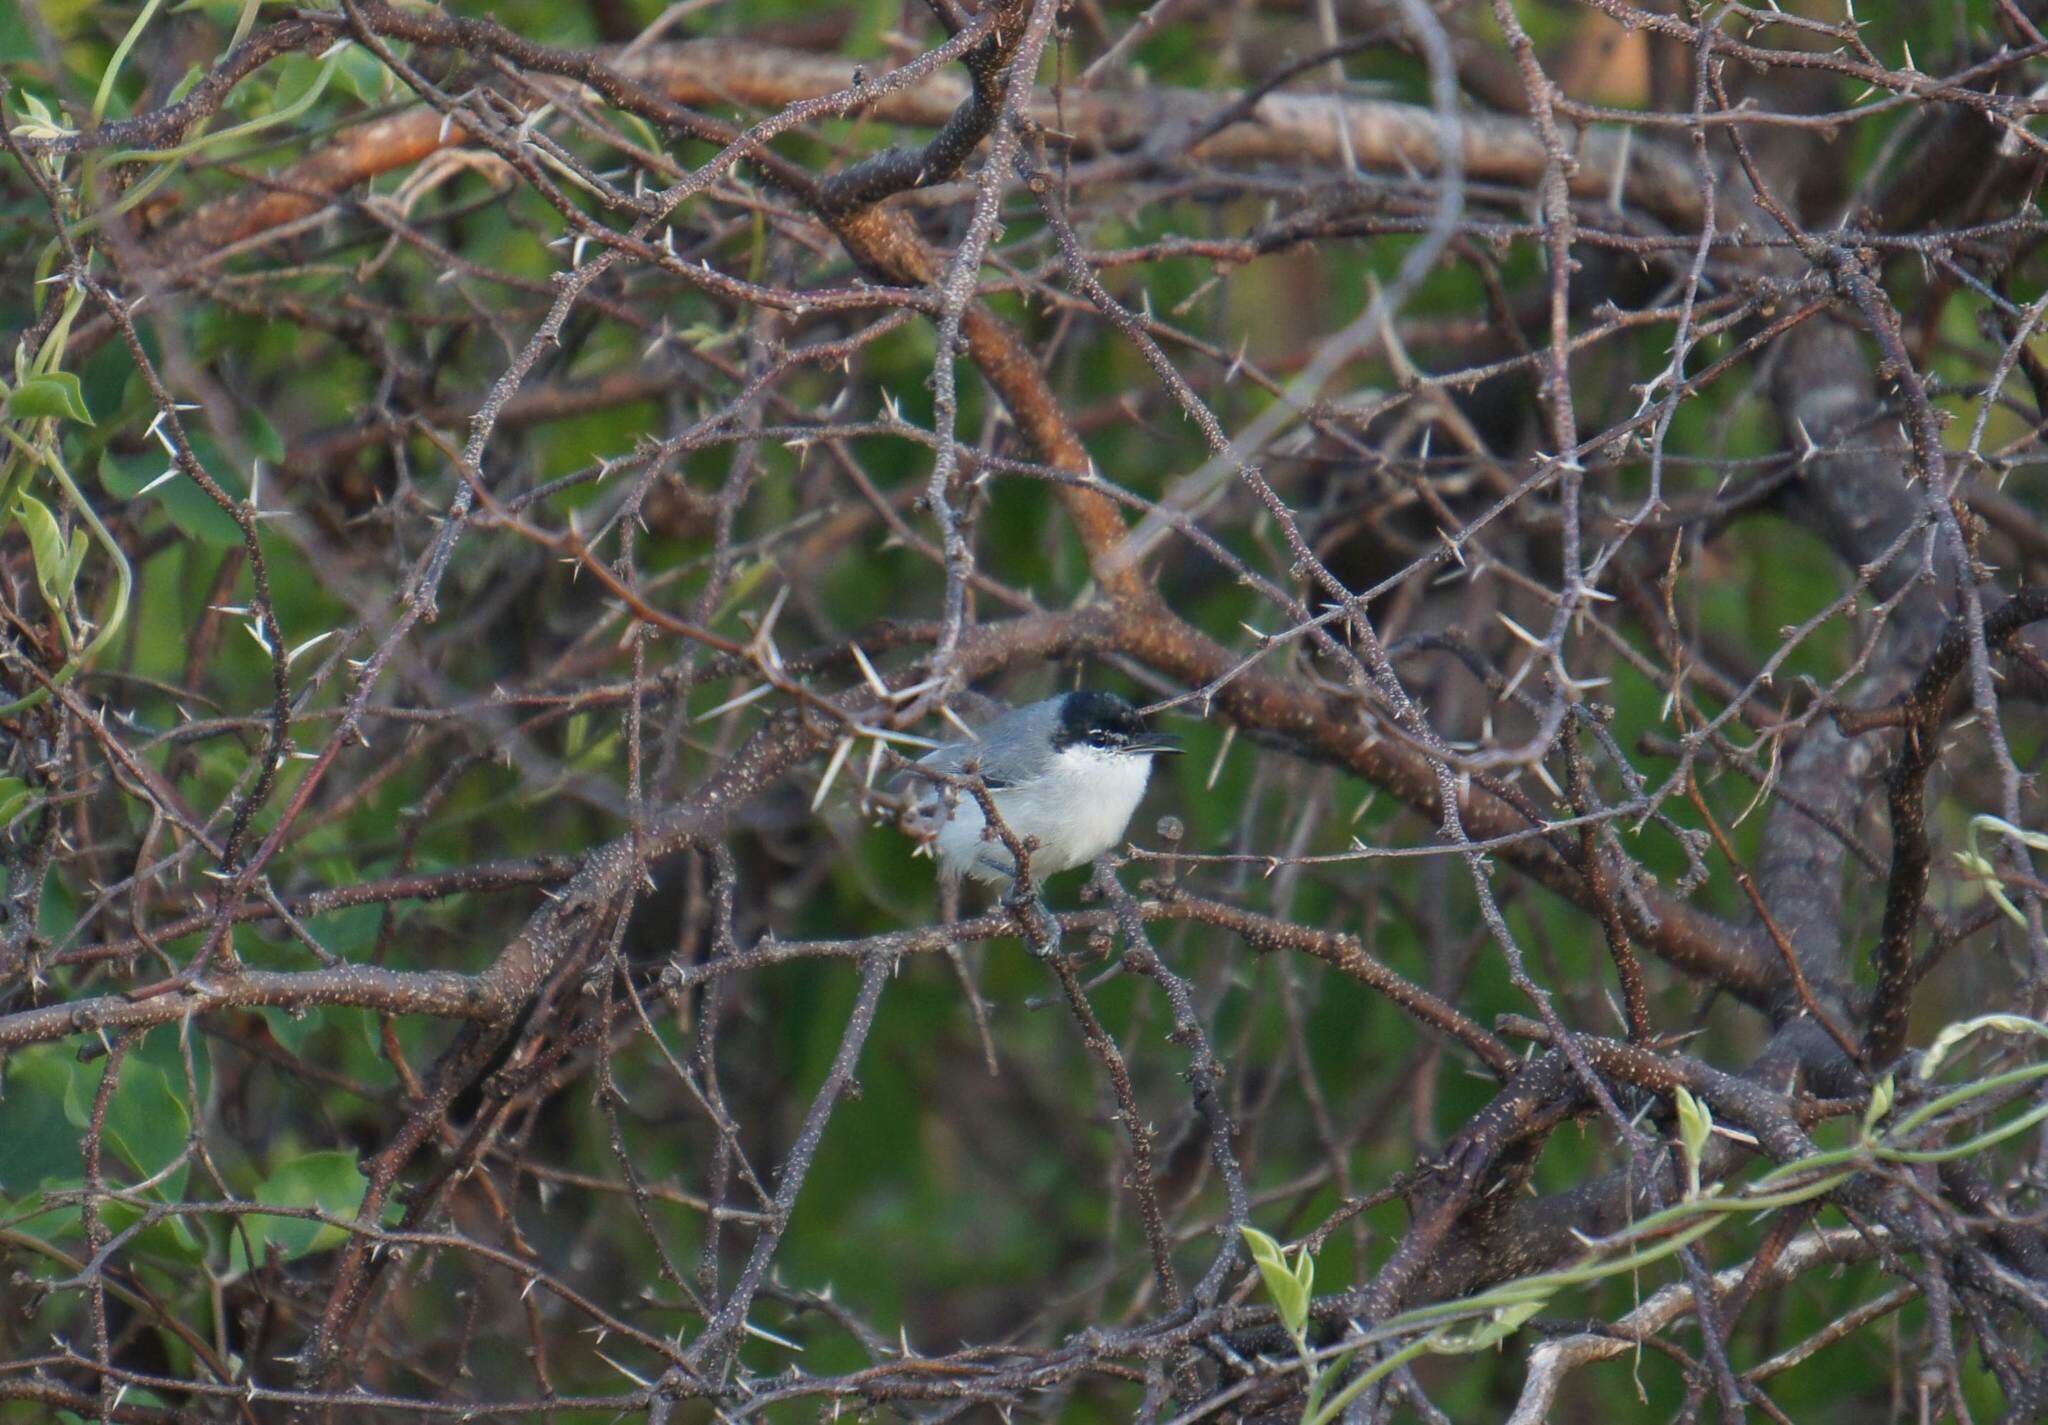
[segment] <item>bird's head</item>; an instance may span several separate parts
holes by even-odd
[[[1053,743],[1057,752],[1081,746],[1105,754],[1151,755],[1181,752],[1179,737],[1150,730],[1132,703],[1114,693],[1079,691],[1068,694],[1062,704]]]

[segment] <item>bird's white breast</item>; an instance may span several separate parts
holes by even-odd
[[[1118,845],[1146,789],[1153,759],[1150,755],[1111,752],[1076,744],[1055,755],[1041,777],[991,793],[993,801],[1005,824],[1018,838],[1035,837],[1039,846],[1032,858],[1033,872],[1041,877],[1081,865]],[[964,795],[935,838],[945,871],[984,880],[1006,880],[1009,856],[1000,840],[983,840],[984,817],[972,797]]]

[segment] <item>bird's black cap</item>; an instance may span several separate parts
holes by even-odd
[[[1068,694],[1061,705],[1059,726],[1053,739],[1056,751],[1079,743],[1105,750],[1139,753],[1165,753],[1181,751],[1178,737],[1151,731],[1132,704],[1114,693],[1085,690]]]

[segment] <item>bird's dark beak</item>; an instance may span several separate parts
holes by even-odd
[[[1134,739],[1129,745],[1129,751],[1156,754],[1178,754],[1184,751],[1180,738],[1174,734],[1159,732],[1147,732]]]

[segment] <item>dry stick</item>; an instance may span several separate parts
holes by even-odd
[[[1581,498],[1585,472],[1576,452],[1581,444],[1570,379],[1570,286],[1577,229],[1566,173],[1573,166],[1555,115],[1556,84],[1546,74],[1510,0],[1493,0],[1492,10],[1520,70],[1545,160],[1539,187],[1542,235],[1547,258],[1549,338],[1541,371],[1540,394],[1553,449],[1562,534],[1560,553],[1562,580],[1550,629],[1538,647],[1556,684],[1553,694],[1562,713],[1577,691],[1565,656],[1565,641],[1588,590],[1582,548]],[[1663,1190],[1648,1146],[1584,1061],[1544,992],[1529,975],[1473,857],[1474,880],[1485,914],[1506,955],[1513,983],[1536,1004],[1563,1052],[1614,1126],[1629,1155],[1631,1170],[1645,1170],[1653,1195]],[[1720,1334],[1711,1327],[1711,1306],[1703,1302],[1701,1316],[1724,1412],[1740,1419],[1740,1401]],[[1597,863],[1586,868],[1588,885],[1605,918],[1612,901]],[[1682,1259],[1705,1293],[1712,1293],[1695,1253]],[[1461,841],[1466,833],[1447,815],[1447,828]],[[1619,970],[1628,958],[1609,937]],[[1625,879],[1631,872],[1626,860],[1617,860],[1616,871]],[[1601,851],[1597,837],[1587,836],[1594,857]]]
[[[1166,995],[1175,1029],[1170,1037],[1188,1052],[1189,1062],[1185,1076],[1206,1132],[1209,1157],[1224,1185],[1228,1214],[1217,1255],[1192,1294],[1192,1305],[1205,1309],[1218,1301],[1225,1279],[1244,1252],[1240,1229],[1250,1222],[1250,1199],[1234,1143],[1236,1130],[1222,1092],[1222,1068],[1195,1006],[1190,985],[1168,967],[1149,941],[1136,902],[1112,875],[1099,874],[1096,881],[1109,899],[1116,924],[1127,945],[1124,962],[1131,971],[1153,979]]]
[[[1655,1032],[1650,1015],[1647,985],[1611,882],[1607,862],[1600,844],[1600,824],[1588,816],[1594,793],[1584,754],[1575,735],[1568,731],[1562,739],[1566,760],[1568,791],[1574,811],[1585,820],[1580,832],[1580,857],[1586,873],[1589,894],[1595,902],[1605,941],[1623,992],[1623,1018],[1632,1041],[1647,1042]]]
[[[982,65],[970,64],[976,88],[974,103],[961,109],[948,130],[959,129],[964,153],[993,126],[967,229],[937,285],[941,303],[933,368],[934,423],[941,445],[927,484],[925,503],[939,527],[946,579],[942,632],[929,664],[945,682],[939,697],[951,690],[953,657],[967,617],[967,588],[974,559],[952,501],[952,484],[959,465],[957,373],[955,367],[964,316],[978,289],[981,268],[998,229],[1008,167],[1019,142],[1015,111],[1028,94],[1059,6],[1052,0],[1002,0],[985,11],[995,17],[995,53]],[[1003,76],[998,112],[996,77]],[[922,172],[911,175],[912,184],[924,181]]]
[[[475,418],[457,467],[464,473],[437,539],[417,564],[404,592],[401,613],[364,668],[347,713],[252,865],[258,866],[279,848],[293,820],[334,762],[385,665],[414,624],[437,616],[436,594],[459,539],[469,524],[484,458],[499,411],[558,336],[578,297],[622,256],[621,248],[610,246],[566,275],[545,318],[499,377]],[[373,1163],[362,1211],[375,1217],[404,1165],[421,1145],[455,1093],[482,1064],[509,1024],[493,1023],[490,1033],[466,1033],[445,1056],[435,1076],[435,1092]],[[345,1343],[366,1302],[373,1273],[360,1238],[349,1243],[317,1329],[301,1361],[304,1377],[323,1383],[332,1378]],[[501,1015],[526,1000],[584,937],[573,923],[584,913],[612,901],[631,856],[621,852],[611,857],[612,884],[584,898],[566,898],[550,921],[545,957],[526,959],[523,991],[502,1002]],[[349,31],[423,94],[435,91],[371,29],[368,9],[344,0]],[[688,182],[672,187],[631,235],[638,240],[693,190]],[[510,953],[493,966],[494,971],[520,964]],[[492,33],[493,26],[477,30],[458,25],[455,33]]]
[[[1953,558],[1967,654],[1972,703],[1999,776],[2003,817],[2014,826],[2021,821],[2020,789],[2023,778],[2014,759],[1999,716],[1983,587],[1944,469],[1942,428],[1929,399],[1927,388],[1905,348],[1897,311],[1881,287],[1869,277],[1861,256],[1837,253],[1837,277],[1868,325],[1905,398],[1918,478],[1930,515]],[[2040,900],[2029,890],[2023,890],[2029,913],[2027,928],[2038,955],[2044,950]],[[1897,1015],[1886,1025],[1884,1042],[1896,1053],[1905,1040],[1902,1002]],[[2020,626],[2008,623],[2001,642]],[[1902,985],[1911,977],[1903,971],[1894,977]],[[1877,1021],[1873,1016],[1872,1035],[1877,1035]]]
[[[1212,899],[1178,893],[1161,902],[1140,902],[1140,910],[1146,918],[1186,919],[1228,930],[1259,950],[1285,950],[1312,955],[1378,992],[1426,1026],[1459,1041],[1502,1081],[1511,1078],[1522,1066],[1522,1061],[1505,1043],[1450,1004],[1392,971],[1371,955],[1358,938],[1350,934],[1324,931],[1275,919]]]
[[[760,1228],[741,1276],[721,1307],[686,1353],[683,1366],[671,1370],[663,1379],[664,1394],[679,1389],[687,1372],[722,1373],[733,1349],[733,1341],[763,1284],[834,1109],[849,1089],[882,992],[894,968],[895,958],[876,953],[865,960],[857,993],[837,1053],[784,1160],[769,1210],[770,1220]]]
[[[2017,822],[2020,778],[2000,724],[1989,662],[1991,650],[1978,572],[1942,473],[1945,467],[1941,430],[1923,381],[1904,342],[1899,316],[1858,251],[1810,235],[1774,197],[1740,130],[1729,136],[1758,206],[1778,224],[1813,268],[1824,271],[1862,317],[1905,401],[1912,468],[1905,475],[1921,484],[1925,520],[1938,533],[1952,566],[1953,596],[1961,605],[1961,653],[1967,653],[1973,702],[2001,775],[2005,819]],[[1910,942],[1927,883],[1928,859],[1921,789],[1934,749],[1909,729],[1908,756],[1925,759],[1909,788],[1901,789],[1895,767],[1890,788],[1895,850],[1877,956],[1879,985],[1863,1047],[1870,1064],[1885,1066],[1903,1049],[1913,980]],[[2038,902],[2029,895],[2032,935],[2040,942]],[[1947,651],[1956,637],[1953,629],[1941,646]],[[1936,571],[1931,548],[1929,575]],[[1950,668],[1949,681],[1961,670]]]
[[[286,643],[276,617],[267,562],[258,539],[254,508],[247,502],[234,500],[206,471],[191,446],[175,400],[163,384],[133,322],[130,310],[100,283],[81,277],[82,284],[99,302],[117,328],[164,419],[161,427],[173,450],[173,464],[216,503],[236,524],[248,557],[254,588],[254,608],[262,629],[271,672],[271,704],[268,737],[254,781],[238,805],[221,853],[221,870],[231,873],[216,897],[216,916],[211,934],[191,965],[197,971],[218,954],[234,959],[227,933],[229,908],[245,897],[269,857],[266,848],[246,855],[244,843],[255,813],[269,797],[289,745],[290,701]]]
[[[1129,151],[1168,131],[1197,135],[1223,119],[1235,121],[1196,142],[1187,157],[1210,163],[1308,162],[1332,168],[1344,161],[1335,116],[1345,125],[1358,162],[1382,171],[1432,173],[1439,159],[1437,118],[1427,106],[1357,98],[1263,96],[1244,113],[1236,99],[1197,92],[1153,89],[1072,96],[1060,115],[1048,93],[1035,93],[1028,116],[1068,136],[1074,153]],[[922,64],[869,75],[853,60],[742,40],[705,39],[652,47],[638,57],[620,59],[612,72],[628,83],[653,86],[678,105],[740,104],[778,109],[801,104],[795,122],[856,111],[891,124],[947,125],[972,98],[971,84]],[[210,203],[171,231],[168,248],[201,256],[318,211],[318,193],[339,194],[380,173],[470,141],[464,128],[450,128],[430,108],[398,112],[358,126],[294,169],[292,180],[266,193]],[[346,27],[335,18],[314,14],[259,29],[183,101],[67,139],[24,142],[28,152],[162,146],[219,108],[237,85],[277,55],[329,45]],[[1472,112],[1461,119],[1461,164],[1474,179],[1521,184],[1541,173],[1543,150],[1527,124],[1513,118]],[[1699,198],[1681,158],[1639,140],[1626,148],[1630,196],[1678,228],[1697,224]],[[1607,196],[1625,150],[1612,129],[1594,131],[1571,178],[1574,192],[1588,199]],[[981,19],[944,48],[950,57],[984,38]],[[461,44],[445,23],[431,31],[438,43]],[[390,10],[364,9],[372,24],[383,28]],[[756,130],[759,143],[790,125]]]
[[[629,838],[597,849],[581,859],[564,885],[487,968],[473,975],[447,971],[398,971],[353,964],[302,972],[240,970],[139,1000],[118,994],[0,1014],[0,1048],[16,1047],[109,1028],[160,1025],[222,1008],[273,1005],[341,1005],[490,1022],[512,1011],[537,989],[559,954],[558,930],[612,893],[639,864]],[[658,812],[637,855],[652,859],[704,838],[734,809],[843,730],[838,724],[799,731],[771,728],[706,780],[697,793]],[[979,676],[1015,660],[1054,656],[1076,644],[1086,620],[1073,615],[1043,615],[976,630],[963,650],[969,668]],[[390,890],[426,892],[444,885],[441,878],[395,883]],[[315,901],[308,913],[361,901],[339,897]]]
[[[115,1398],[105,1278],[94,1264],[108,1250],[109,1230],[103,1216],[106,1118],[131,1050],[137,1042],[133,1036],[123,1035],[113,1041],[93,1099],[83,1141],[84,1189],[80,1216],[93,1257],[87,1264],[87,1304],[95,1358],[100,1368],[99,1404],[102,1420]]]
[[[365,1169],[370,1183],[360,1215],[370,1221],[380,1214],[402,1167],[416,1153],[455,1097],[489,1061],[494,1050],[516,1026],[512,1023],[587,940],[592,917],[642,874],[643,862],[710,839],[732,812],[757,797],[827,742],[859,725],[859,718],[835,709],[836,720],[770,723],[706,780],[689,800],[658,813],[643,833],[638,828],[591,853],[557,898],[530,919],[519,936],[467,988],[468,993],[482,992],[489,1009],[471,1014],[474,1021],[437,1066],[431,1090],[401,1130]],[[307,1359],[316,1380],[332,1374],[339,1347],[360,1317],[376,1265],[361,1237],[349,1243]],[[986,671],[1011,659],[1045,651],[1033,637],[1061,639],[1072,630],[1074,619],[1050,617],[1008,625],[1004,640],[976,636],[963,647],[963,661],[970,670]]]
[[[1305,926],[1212,899],[1177,892],[1168,898],[1137,900],[1137,912],[1144,920],[1193,921],[1228,931],[1258,950],[1309,954],[1374,990],[1428,1029],[1461,1042],[1500,1079],[1511,1078],[1523,1062],[1505,1043],[1435,994],[1395,973],[1368,953],[1356,936]],[[666,980],[671,993],[743,972],[815,959],[857,959],[869,953],[913,954],[940,953],[949,941],[984,942],[1015,932],[1015,918],[1006,910],[955,923],[839,941],[767,941],[727,957],[677,969]],[[1077,911],[1057,916],[1061,936],[1094,934],[1115,923],[1105,911]]]
[[[287,916],[303,919],[354,906],[384,905],[403,900],[435,900],[453,896],[553,885],[574,872],[576,861],[566,856],[542,855],[527,859],[483,862],[444,872],[399,874],[263,902],[248,901],[228,911],[231,922],[246,923]],[[212,922],[212,912],[194,913],[147,927],[147,933],[75,947],[52,962],[58,965],[83,965],[135,956],[146,950],[150,942],[171,941],[203,930]]]
[[[1539,64],[1531,41],[1507,0],[1495,0],[1493,10],[1515,59],[1546,160],[1540,182],[1541,230],[1547,259],[1549,338],[1539,365],[1541,398],[1556,456],[1563,588],[1555,597],[1551,628],[1537,648],[1548,664],[1557,710],[1567,713],[1576,690],[1565,660],[1565,639],[1591,587],[1581,549],[1583,469],[1576,455],[1580,440],[1568,368],[1571,346],[1569,289],[1578,230],[1566,176],[1571,166],[1554,112],[1559,90]],[[1624,992],[1625,1018],[1634,1040],[1646,1040],[1650,1032],[1646,989],[1614,896],[1613,875],[1630,887],[1633,870],[1617,846],[1611,864],[1605,856],[1599,828],[1589,825],[1581,831],[1581,856],[1589,894],[1594,903]],[[1554,724],[1564,733],[1571,802],[1582,815],[1587,809],[1590,787],[1574,730],[1546,717],[1546,735]],[[1680,341],[1690,320],[1690,300],[1709,242],[1705,224],[1680,325]],[[1621,1133],[1634,1159],[1646,1150],[1625,1122]],[[1559,1023],[1544,999],[1532,996],[1555,1029]],[[1511,945],[1502,939],[1517,977],[1524,977]],[[1656,500],[1655,484],[1638,518],[1646,517]],[[1674,376],[1682,376],[1683,357],[1674,357]],[[1568,1038],[1559,1046],[1572,1053]]]
[[[1174,1267],[1153,1172],[1154,1131],[1140,1111],[1125,1058],[1088,1001],[1071,965],[1057,956],[1048,961],[1082,1029],[1084,1042],[1105,1069],[1117,1104],[1117,1115],[1130,1145],[1131,1173],[1124,1183],[1135,1198],[1160,1289],[1169,1309],[1177,1309],[1181,1303],[1180,1287]]]

